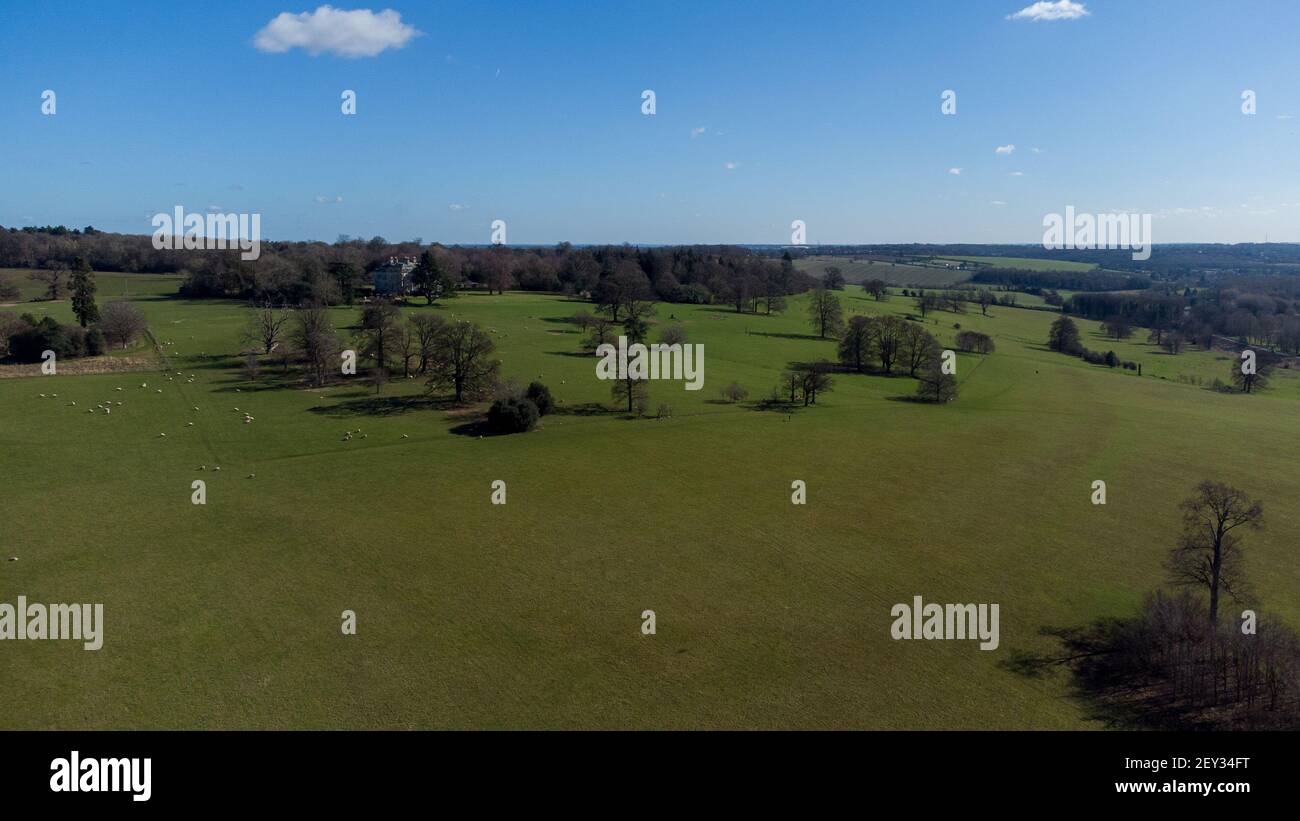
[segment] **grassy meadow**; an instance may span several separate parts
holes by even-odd
[[[827,256],[821,257],[815,256],[795,260],[794,264],[797,269],[820,280],[827,267],[838,267],[848,283],[859,284],[866,280],[879,279],[889,285],[903,287],[947,288],[969,279],[972,272],[945,268],[893,263],[889,261]]]
[[[814,407],[785,414],[721,401],[720,388],[735,380],[761,399],[790,360],[835,359],[835,343],[811,336],[802,296],[781,317],[739,315],[723,306],[658,305],[656,323],[679,321],[705,352],[705,390],[687,393],[677,382],[651,383],[650,406],[672,405],[671,419],[633,419],[611,410],[610,393],[565,317],[588,305],[550,294],[473,295],[403,310],[469,318],[491,330],[507,377],[545,382],[565,407],[530,434],[482,438],[464,434],[466,413],[421,400],[421,381],[393,379],[380,396],[359,381],[314,390],[246,379],[237,365],[248,309],[238,302],[179,300],[173,280],[99,275],[101,302],[127,285],[169,360],[166,371],[0,379],[0,601],[103,602],[104,649],[87,653],[78,642],[7,642],[0,648],[1,728],[1101,728],[1107,724],[1072,696],[1065,674],[1028,679],[1009,668],[1015,653],[1053,648],[1041,631],[1129,613],[1163,578],[1162,563],[1179,530],[1178,504],[1203,477],[1235,483],[1264,501],[1268,527],[1248,537],[1249,568],[1262,608],[1300,626],[1300,519],[1287,513],[1300,493],[1300,379],[1285,371],[1264,395],[1222,395],[1179,381],[1180,375],[1227,378],[1227,355],[1199,351],[1171,357],[1141,339],[1112,344],[1081,321],[1086,346],[1143,362],[1142,378],[1046,350],[1050,312],[993,307],[988,315],[932,313],[926,327],[950,345],[959,325],[993,335],[998,351],[987,357],[959,355],[960,398],[941,408],[898,400],[915,392],[913,379],[842,375]],[[985,653],[972,641],[891,641],[890,608],[919,594],[928,602],[999,602],[1002,647]],[[841,295],[848,313],[910,312],[910,298],[876,302],[853,285]],[[23,305],[70,321],[68,302]],[[341,611],[356,611],[357,636],[340,635]],[[1108,505],[1090,504],[1091,482],[1107,481]],[[642,636],[640,613],[656,610],[658,635]],[[791,505],[791,481],[807,482],[808,505]],[[190,504],[193,480],[207,481],[207,506]],[[507,482],[507,504],[490,504],[491,482]],[[360,311],[336,308],[335,327],[353,326]],[[110,415],[87,412],[101,402],[121,402]]]

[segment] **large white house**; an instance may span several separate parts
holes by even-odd
[[[390,257],[387,262],[376,268],[373,272],[373,279],[375,292],[382,295],[405,294],[410,292],[412,288],[410,276],[417,266],[417,260],[413,257]]]

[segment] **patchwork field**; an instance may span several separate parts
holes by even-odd
[[[885,261],[860,258],[825,256],[799,259],[794,262],[796,268],[820,280],[827,267],[839,267],[847,282],[858,284],[871,279],[880,279],[890,286],[937,288],[949,287],[970,278],[971,272],[945,268],[900,264]]]
[[[1300,379],[1285,371],[1265,395],[1223,395],[1177,381],[1180,376],[1227,377],[1225,355],[1196,351],[1173,358],[1142,342],[1109,343],[1083,322],[1086,346],[1143,362],[1143,378],[1045,350],[1052,313],[993,307],[989,316],[932,314],[926,326],[949,344],[960,326],[993,335],[995,354],[959,357],[960,399],[943,408],[899,401],[916,390],[911,379],[843,375],[816,406],[789,414],[720,401],[719,389],[735,380],[762,398],[790,360],[835,359],[835,343],[810,336],[802,297],[782,317],[739,315],[721,306],[658,305],[657,322],[680,321],[705,351],[705,390],[692,394],[675,382],[652,383],[650,408],[671,404],[672,419],[634,419],[595,406],[613,404],[567,317],[586,305],[557,296],[468,294],[436,306],[403,309],[469,318],[492,330],[507,377],[545,382],[566,407],[531,434],[482,438],[464,434],[465,414],[422,400],[420,380],[392,381],[380,396],[353,382],[310,391],[247,381],[238,368],[243,304],[173,298],[175,282],[124,279],[170,359],[166,372],[0,379],[0,601],[103,602],[104,649],[89,653],[73,642],[6,642],[0,648],[1,728],[1085,728],[1106,726],[1073,698],[1065,677],[1026,678],[1008,667],[1015,653],[1052,647],[1040,631],[1128,613],[1163,579],[1162,562],[1179,529],[1178,503],[1203,477],[1232,482],[1264,500],[1268,527],[1249,537],[1249,565],[1262,608],[1300,626],[1300,519],[1289,514],[1300,491]],[[973,642],[893,642],[889,608],[916,595],[938,602],[1000,603],[1001,648],[982,653]],[[910,298],[876,302],[852,285],[842,296],[848,313],[908,313]],[[1108,505],[1089,503],[1092,480],[1108,482]],[[791,505],[791,481],[807,481],[808,505]],[[340,635],[341,611],[356,611],[358,635]],[[67,302],[24,305],[71,320]],[[207,480],[207,506],[190,504],[193,480]],[[656,610],[658,635],[641,635],[641,612]],[[490,504],[491,482],[507,482],[507,504]],[[338,308],[334,325],[350,327],[359,312]],[[101,301],[114,291],[112,275],[99,275]],[[110,416],[86,410],[120,400]]]
[[[1097,264],[1070,261],[1033,258],[982,256],[953,256],[940,258],[950,260],[980,263],[985,265],[1034,271],[1059,271],[1068,272],[1089,271],[1097,268]]]

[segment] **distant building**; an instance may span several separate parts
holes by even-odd
[[[410,276],[417,267],[417,260],[413,257],[390,257],[387,262],[373,270],[373,277],[374,287],[377,294],[386,295],[405,294],[411,292]]]

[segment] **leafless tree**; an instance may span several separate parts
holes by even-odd
[[[1216,623],[1221,591],[1238,598],[1244,595],[1245,580],[1242,567],[1242,529],[1259,529],[1262,525],[1263,512],[1261,504],[1247,496],[1243,491],[1224,483],[1205,480],[1198,485],[1193,494],[1182,502],[1183,530],[1178,545],[1170,553],[1168,564],[1171,580],[1176,584],[1204,587],[1210,593],[1209,616],[1211,624]]]
[[[872,320],[864,316],[852,316],[849,321],[839,344],[839,358],[841,363],[857,372],[861,372],[865,370],[871,355],[871,346],[872,342],[871,329]]]
[[[427,385],[429,390],[451,390],[458,404],[468,398],[478,398],[490,392],[497,381],[500,362],[494,357],[495,347],[489,335],[475,324],[461,320],[446,325],[436,336]]]
[[[426,373],[435,352],[437,337],[446,324],[442,317],[435,314],[417,314],[410,319],[411,332],[415,339],[416,355],[418,359],[418,365],[417,372],[422,375]]]
[[[254,304],[248,327],[243,337],[245,341],[259,345],[263,354],[270,355],[283,339],[286,325],[290,315],[282,309],[277,311],[269,301],[261,304]]]
[[[357,335],[358,350],[359,354],[373,361],[378,368],[386,369],[391,359],[397,352],[401,322],[400,308],[390,302],[379,302],[367,306],[363,311],[360,330]]]
[[[305,361],[311,383],[317,386],[324,384],[332,368],[336,365],[341,346],[331,321],[328,309],[318,304],[294,311],[290,339]]]
[[[61,298],[65,289],[63,277],[67,266],[63,268],[52,267],[39,269],[28,274],[29,280],[44,283],[46,299],[57,300]]]
[[[118,300],[107,304],[101,313],[99,326],[107,342],[124,349],[147,329],[147,323],[142,313],[130,302]]]
[[[831,291],[820,287],[812,290],[808,312],[810,321],[814,328],[818,330],[819,336],[824,339],[829,335],[837,335],[843,323],[843,311],[840,301]]]
[[[938,357],[939,347],[937,340],[927,331],[918,324],[903,320],[900,331],[900,339],[898,345],[898,356],[900,365],[907,368],[909,376],[915,377],[934,360]]]

